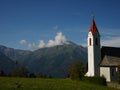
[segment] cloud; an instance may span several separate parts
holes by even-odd
[[[120,47],[120,37],[113,37],[115,38],[110,38],[106,40],[102,40],[102,46],[107,46]]]
[[[19,43],[23,45],[27,44],[27,41],[25,40],[20,40]]]
[[[58,32],[54,39],[55,40],[49,40],[49,41],[46,46],[47,47],[52,47],[58,45],[60,45],[67,44],[67,40],[66,37],[61,33],[63,32]]]
[[[38,46],[38,48],[44,48],[45,46],[45,42],[42,40],[40,40]]]
[[[44,41],[45,40],[40,40],[38,44],[32,43],[34,44],[28,44],[28,48],[32,50],[35,50],[40,48],[51,47],[58,45],[68,44],[66,37],[61,33],[63,32],[58,32],[56,36],[55,36],[53,40],[49,40],[46,44]]]
[[[55,42],[53,40],[49,40],[46,46],[47,47],[51,47],[55,46]]]
[[[101,40],[102,46],[109,46],[116,47],[120,47],[120,38],[119,33],[120,35],[120,29],[111,29],[101,28],[102,32],[101,33],[102,42]]]
[[[35,50],[39,48],[33,43],[34,44],[28,44],[28,48],[31,50]]]

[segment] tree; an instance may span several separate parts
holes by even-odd
[[[48,78],[52,78],[52,76],[53,75],[49,74]]]
[[[0,76],[5,76],[5,74],[3,70],[0,71]]]
[[[19,66],[19,67],[15,69],[12,73],[12,76],[21,77],[27,77],[28,71],[25,67],[21,66]]]
[[[78,61],[78,62],[73,63],[75,64],[70,65],[69,70],[69,77],[72,79],[78,79],[82,80],[84,76],[85,72],[85,68],[83,64],[84,63],[82,63]]]
[[[45,74],[39,73],[35,75],[37,76],[35,77],[40,78],[46,78],[47,76]]]
[[[29,76],[31,78],[35,78],[37,76],[33,73],[30,73]]]

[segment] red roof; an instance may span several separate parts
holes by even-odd
[[[93,17],[92,22],[90,28],[89,32],[90,31],[93,35],[95,32],[98,32],[98,30],[94,20],[94,19]]]

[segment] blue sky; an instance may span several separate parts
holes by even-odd
[[[20,49],[30,49],[35,48],[40,44],[49,44],[49,42],[54,42],[56,38],[65,38],[65,40],[72,41],[80,45],[87,45],[87,36],[92,18],[92,13],[90,12],[94,12],[95,21],[96,23],[101,36],[101,41],[102,45],[120,47],[120,0],[0,0],[0,45],[4,45],[10,47]]]

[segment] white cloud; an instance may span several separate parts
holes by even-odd
[[[102,46],[109,46],[116,47],[120,47],[120,34],[119,36],[120,32],[120,29],[116,29],[106,28],[101,28],[101,32],[100,32],[102,40],[102,42],[101,40]]]
[[[67,44],[67,40],[66,37],[61,33],[63,32],[58,32],[54,39],[55,40],[49,40],[49,41],[46,46],[47,47],[52,47],[58,45],[60,45]]]
[[[31,44],[28,44],[28,48],[32,50],[35,50],[40,48],[51,47],[58,45],[68,44],[67,41],[66,37],[61,33],[63,32],[58,32],[54,39],[53,40],[49,40],[46,44],[43,40],[40,40],[38,44],[33,44],[35,43]]]
[[[28,44],[28,48],[31,50],[35,50],[39,48],[33,43],[34,44]]]
[[[25,40],[20,40],[19,43],[23,45],[27,44],[27,41]]]
[[[67,42],[65,35],[64,37],[60,31],[59,34],[58,32],[56,38],[55,36],[55,41],[56,45],[58,45],[66,43],[66,40]]]
[[[45,44],[43,40],[40,40],[38,46],[38,48],[44,48],[45,46]]]
[[[53,40],[49,40],[47,44],[46,43],[46,47],[51,47],[55,46],[55,44]]]
[[[120,37],[115,37],[110,39],[104,40],[102,40],[102,46],[107,46],[120,47]]]

